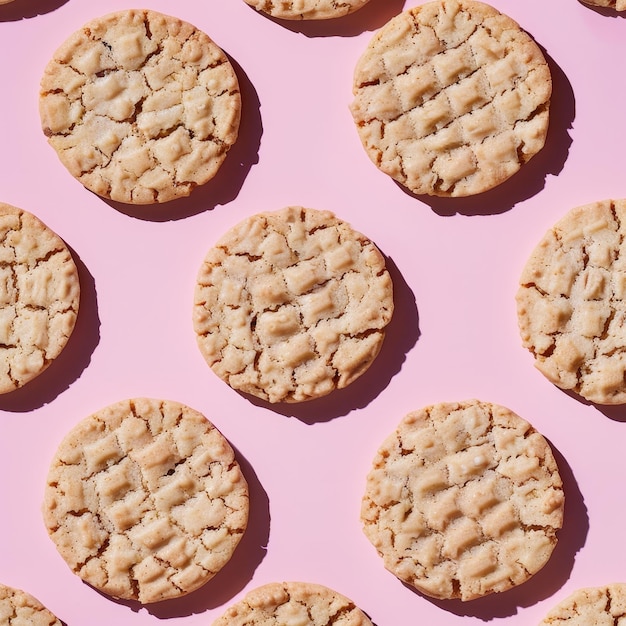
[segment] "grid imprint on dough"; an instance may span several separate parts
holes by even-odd
[[[61,352],[73,330],[79,307],[79,281],[76,266],[67,247],[61,239],[46,227],[34,216],[9,205],[0,205],[0,387],[3,393],[21,386],[30,380],[46,367]]]
[[[539,369],[558,386],[575,391],[591,401],[606,402],[622,402],[626,396],[626,387],[624,383],[626,340],[626,257],[623,253],[626,218],[626,201],[617,200],[601,202],[574,209],[548,233],[542,242],[533,252],[522,277],[517,299],[520,328],[524,345],[533,352]]]
[[[379,56],[379,63],[372,72],[368,63],[362,62],[355,74],[355,101],[352,108],[363,141],[372,159],[382,169],[415,192],[451,195],[477,192],[507,178],[542,147],[547,126],[551,82],[545,60],[530,38],[513,22],[504,16],[484,19],[468,9],[455,12],[456,3],[446,2],[436,14],[423,17],[418,8],[401,16],[406,21],[386,38],[373,42],[369,54]]]
[[[226,55],[207,35],[184,22],[150,11],[129,11],[111,15],[87,25],[68,39],[47,66],[41,83],[40,108],[44,133],[70,173],[95,193],[115,200],[140,204],[165,201],[188,194],[196,186],[213,177],[237,137],[241,103],[237,77]]]
[[[391,280],[382,256],[373,243],[327,212],[289,207],[274,214],[257,215],[227,234],[207,256],[199,275],[195,306],[195,326],[199,344],[207,361],[216,373],[231,386],[272,401],[300,401],[346,386],[367,367],[378,353],[393,307]]]
[[[540,436],[523,420],[513,426],[500,424],[493,426],[491,415],[480,414],[474,406],[453,411],[443,422],[433,421],[426,428],[402,428],[383,446],[368,480],[368,487],[363,503],[364,530],[382,555],[386,566],[400,578],[437,597],[460,597],[467,599],[506,589],[525,580],[544,564],[547,556],[540,559],[539,567],[528,555],[552,551],[546,548],[553,540],[561,521],[563,497],[557,470],[542,458]],[[475,430],[463,429],[461,424],[478,418],[478,426]]]
[[[247,488],[230,447],[219,432],[203,416],[168,403],[150,405],[147,413],[131,402],[129,415],[120,422],[92,416],[88,424],[70,435],[70,441],[82,449],[80,456],[65,461],[69,453],[65,447],[50,476],[47,489],[54,494],[57,506],[46,514],[49,530],[62,554],[76,573],[88,579],[97,571],[95,585],[119,597],[137,597],[144,602],[178,595],[196,587],[213,576],[225,563],[244,532],[247,521]]]

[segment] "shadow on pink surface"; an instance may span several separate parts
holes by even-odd
[[[326,422],[349,413],[355,409],[365,407],[387,387],[393,377],[400,371],[408,353],[415,345],[420,335],[418,312],[414,295],[395,264],[390,257],[385,256],[386,265],[392,279],[394,288],[394,313],[388,326],[381,351],[366,372],[344,389],[334,390],[327,396],[301,403],[270,403],[244,393],[240,393],[254,404],[283,415],[296,418],[308,424]]]
[[[183,597],[146,605],[134,601],[116,600],[92,587],[95,592],[112,601],[128,607],[132,612],[138,612],[143,609],[160,619],[168,619],[200,614],[210,610],[222,607],[225,612],[232,600],[252,579],[255,571],[265,557],[270,533],[270,513],[268,496],[251,465],[233,445],[237,459],[248,482],[250,499],[250,511],[247,529],[229,562],[207,583],[195,591]]]
[[[399,187],[409,195],[414,197],[429,205],[434,212],[442,216],[451,216],[457,214],[469,216],[480,216],[500,214],[510,210],[518,204],[536,195],[545,187],[547,175],[558,176],[566,163],[572,141],[569,133],[575,118],[575,99],[572,87],[566,75],[542,47],[543,53],[549,65],[552,77],[553,89],[550,106],[550,121],[545,145],[531,160],[527,162],[510,178],[493,189],[473,196],[454,198],[442,198],[413,194],[398,183]]]
[[[68,0],[14,0],[16,1],[0,6],[0,22],[16,21],[36,17],[54,11],[68,2]]]
[[[64,349],[45,371],[22,387],[0,397],[0,410],[19,412],[29,412],[51,402],[77,380],[90,363],[92,355],[100,340],[100,321],[98,313],[97,296],[94,278],[73,249],[70,249],[78,271],[81,291],[78,315],[74,329]]]
[[[550,442],[564,486],[565,498],[564,520],[562,529],[558,533],[558,542],[547,564],[526,582],[505,592],[494,594],[471,601],[463,602],[459,600],[445,601],[424,597],[442,609],[459,616],[476,617],[485,621],[513,616],[517,613],[519,608],[531,606],[554,595],[568,581],[577,554],[585,544],[589,528],[587,509],[571,468],[559,451]]]
[[[261,139],[263,132],[259,98],[254,86],[240,65],[225,51],[237,75],[242,101],[242,111],[238,137],[215,176],[205,184],[195,188],[188,197],[176,199],[166,203],[141,205],[134,205],[102,199],[119,212],[134,218],[157,222],[176,221],[201,213],[232,202],[237,197],[252,166],[258,162]]]
[[[267,19],[291,31],[303,34],[308,37],[328,37],[332,36],[349,37],[357,36],[364,32],[377,30],[383,26],[392,18],[403,11],[406,0],[370,0],[366,5],[350,14],[337,18],[318,20],[293,20],[277,19],[258,12],[259,18]],[[249,7],[251,11],[256,11],[253,7]]]

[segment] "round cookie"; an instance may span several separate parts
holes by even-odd
[[[241,100],[237,76],[227,56],[206,34],[180,19],[149,10],[125,10],[94,19],[70,36],[54,54],[42,77],[40,91],[40,114],[43,131],[62,162],[72,175],[91,191],[105,198],[128,204],[158,203],[189,195],[196,186],[204,184],[214,177],[237,138],[241,113]]]
[[[580,0],[585,4],[592,6],[594,6],[613,9],[617,11],[626,11],[626,0]]]
[[[358,62],[354,73],[352,115],[365,150],[377,167],[415,194],[449,197],[468,196],[486,191],[504,182],[544,146],[548,127],[552,80],[548,65],[539,47],[516,22],[489,5],[471,0],[438,0],[413,7],[392,18],[374,37]]]
[[[0,204],[0,395],[21,387],[42,373],[62,351],[73,331],[79,310],[80,288],[78,272],[70,251],[61,238],[32,213],[4,203]]]
[[[436,404],[408,414],[380,447],[367,478],[361,513],[364,532],[383,559],[385,567],[401,580],[432,598],[471,600],[496,592],[501,592],[523,583],[546,564],[557,542],[556,532],[562,527],[564,495],[557,465],[548,443],[529,423],[504,407],[474,400],[464,402]]]
[[[601,626],[617,624],[621,623],[626,613],[626,583],[614,583],[602,587],[578,589],[552,609],[548,614],[545,619],[540,622],[539,626],[556,626],[560,625],[581,626]]]
[[[228,231],[208,253],[198,273],[193,310],[193,322],[200,350],[213,371],[233,388],[272,402],[299,402],[323,396],[338,388],[344,388],[366,371],[379,352],[393,311],[392,283],[382,255],[373,243],[330,212],[291,206],[278,211],[252,215]]]
[[[61,621],[46,608],[41,602],[31,595],[19,589],[0,584],[0,624],[7,626],[17,626],[21,625],[38,626],[62,626]]]
[[[536,367],[553,383],[562,389],[571,390],[591,402],[610,405],[626,403],[626,253],[623,242],[626,231],[626,200],[605,200],[573,208],[547,232],[532,252],[523,270],[516,298],[519,326],[523,345],[534,355]]]
[[[256,625],[261,626],[280,626],[291,624],[314,626],[372,626],[370,619],[349,599],[329,588],[318,584],[302,582],[268,583],[247,593],[243,599],[228,609],[212,626]]]
[[[43,512],[46,527],[60,554],[74,573],[94,587],[111,596],[147,604],[182,596],[202,586],[229,561],[247,526],[249,505],[248,486],[229,443],[207,419],[197,411],[173,401],[138,398],[116,403],[97,412],[78,423],[63,440],[51,464],[45,489]]]
[[[275,18],[290,20],[317,20],[337,18],[352,13],[365,5],[370,0],[346,0],[339,3],[335,0],[278,0],[243,0],[257,10]]]

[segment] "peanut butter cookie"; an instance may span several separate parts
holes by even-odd
[[[330,212],[291,206],[279,211],[258,214],[246,219],[226,233],[208,253],[198,273],[193,312],[193,322],[200,350],[213,371],[232,387],[271,402],[299,402],[323,396],[335,389],[345,387],[365,372],[378,354],[393,311],[392,283],[382,255],[373,243]]]
[[[408,9],[391,20],[374,36],[355,68],[351,110],[362,142],[371,160],[383,171],[414,193],[436,196],[470,196],[490,189],[505,181],[544,146],[547,134],[552,81],[548,65],[539,47],[518,24],[489,5],[471,0],[437,0]]]
[[[290,20],[318,20],[336,18],[352,13],[366,4],[370,0],[344,0],[340,2],[336,0],[244,0],[247,4],[259,11],[276,18]]]
[[[563,517],[564,496],[558,468],[548,442],[530,424],[506,408],[489,403],[471,400],[459,403],[441,403],[408,414],[379,450],[367,479],[361,515],[365,533],[382,557],[385,567],[400,579],[426,595],[440,599],[472,600],[494,592],[503,592],[526,581],[544,566],[553,552]]]
[[[626,403],[626,255],[623,242],[626,232],[626,200],[605,200],[573,208],[547,232],[531,254],[521,275],[517,298],[518,320],[523,344],[534,355],[536,367],[553,383],[564,390],[571,390],[591,402],[610,405]]]
[[[557,626],[570,624],[570,626],[603,626],[623,623],[626,612],[626,584],[620,583],[615,583],[600,587],[578,589],[549,612],[545,619],[540,622],[539,626]]]
[[[251,591],[240,601],[227,610],[225,614],[214,622],[212,626],[253,626],[281,626],[290,625],[317,626],[372,626],[372,622],[352,601],[331,589],[318,584],[301,582],[285,582],[281,583],[269,583]]]
[[[79,307],[80,291],[78,271],[70,251],[61,238],[33,214],[8,204],[0,203],[0,319],[0,395],[21,387],[42,373],[62,351],[74,329]]]
[[[182,596],[204,585],[229,561],[248,524],[248,486],[229,443],[202,414],[177,402],[139,398],[119,402],[103,409],[84,419],[71,430],[60,445],[49,470],[43,507],[45,525],[60,554],[74,573],[94,587],[113,597],[138,601],[145,604]]]
[[[54,54],[43,75],[40,92],[40,112],[43,131],[64,165],[84,186],[102,197],[128,204],[145,204],[163,202],[189,195],[193,189],[214,177],[238,135],[241,111],[241,98],[236,74],[226,55],[206,34],[185,21],[149,10],[125,10],[94,19],[68,38]]]
[[[62,626],[61,621],[48,610],[41,602],[31,595],[19,589],[17,589],[0,584],[0,624],[7,626]]]

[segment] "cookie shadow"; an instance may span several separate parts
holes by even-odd
[[[0,22],[18,21],[35,17],[52,12],[67,3],[69,0],[16,0],[0,6]]]
[[[617,18],[626,18],[626,12],[621,11],[617,11],[616,9],[608,7],[600,7],[587,4],[579,0],[579,4],[584,7],[601,15],[606,17]]]
[[[496,593],[475,600],[463,602],[459,600],[436,600],[423,596],[441,609],[462,617],[472,617],[488,621],[498,618],[504,618],[514,616],[520,607],[528,607],[552,596],[564,585],[571,575],[576,555],[585,544],[589,529],[589,520],[586,506],[571,467],[559,451],[549,442],[558,465],[565,495],[565,502],[563,526],[558,534],[558,542],[549,560],[543,568],[523,584],[501,593]]]
[[[399,187],[409,195],[418,199],[428,205],[437,215],[450,216],[457,214],[468,216],[481,216],[501,214],[510,210],[518,204],[538,194],[545,186],[548,175],[557,176],[564,168],[572,141],[570,134],[575,116],[575,99],[572,86],[564,71],[560,67],[547,53],[545,49],[541,48],[551,71],[553,86],[550,108],[550,120],[545,144],[543,148],[508,179],[493,189],[472,196],[456,198],[443,198],[414,194],[398,183]]]
[[[206,183],[195,188],[188,197],[176,199],[168,202],[143,205],[133,205],[102,198],[101,199],[116,210],[131,217],[148,221],[159,222],[175,221],[187,218],[229,203],[237,198],[251,169],[259,160],[259,152],[263,131],[259,96],[254,86],[243,69],[231,56],[227,55],[238,79],[242,102],[241,120],[237,139],[229,151],[224,161],[214,177]]]
[[[386,256],[385,262],[393,283],[394,312],[386,330],[385,338],[380,352],[367,371],[345,388],[333,391],[327,396],[301,403],[270,403],[241,392],[252,403],[288,417],[294,417],[310,425],[329,421],[335,418],[346,415],[355,409],[365,407],[372,401],[387,387],[394,376],[400,371],[408,353],[415,345],[420,335],[418,312],[414,294],[391,258]]]
[[[250,10],[257,12],[261,18],[267,19],[290,31],[312,38],[337,36],[338,37],[354,37],[368,31],[378,30],[402,11],[406,0],[370,0],[367,4],[352,13],[336,18],[317,20],[289,20],[276,18],[258,11],[251,6]]]
[[[68,245],[78,272],[80,284],[80,295],[79,308],[74,329],[65,347],[49,366],[38,376],[20,388],[0,397],[0,410],[16,412],[27,412],[37,409],[52,401],[75,382],[89,365],[92,355],[100,340],[100,321],[98,313],[97,296],[94,278],[75,251]]]
[[[92,587],[98,594],[128,608],[136,614],[143,609],[158,619],[168,619],[186,617],[224,606],[251,581],[255,571],[265,557],[269,540],[270,524],[270,513],[268,496],[251,465],[237,449],[233,446],[242,471],[248,483],[250,500],[250,509],[247,529],[228,563],[211,579],[204,585],[195,591],[182,597],[144,605],[138,602],[115,599]]]
[[[594,407],[597,411],[601,413],[606,417],[617,422],[626,422],[626,404],[616,405],[610,405],[594,403],[588,400],[572,390],[556,388],[580,404],[587,406]]]

